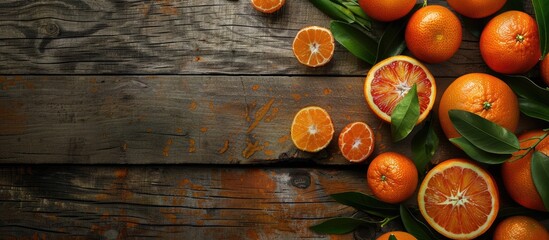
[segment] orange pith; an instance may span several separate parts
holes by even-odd
[[[382,0],[384,1],[376,0],[359,0],[358,2],[363,11],[370,17],[376,20],[386,22],[393,21],[403,17],[412,10],[417,0]]]
[[[464,159],[449,159],[439,164],[430,170],[421,184],[418,194],[418,205],[423,216],[432,228],[446,237],[453,239],[472,239],[479,236],[487,230],[491,226],[495,219],[499,208],[499,197],[497,187],[493,179],[486,171],[474,164]]]
[[[541,56],[538,28],[535,20],[529,15],[523,12],[517,11],[507,11],[491,19],[482,31],[479,44],[481,55],[485,63],[494,71],[505,74],[521,74],[526,72],[535,66],[539,60]]]
[[[354,122],[347,125],[341,132],[339,136],[338,141],[339,148],[342,154],[345,158],[351,162],[360,162],[365,160],[369,156],[370,156],[374,149],[374,135],[372,130],[366,123],[360,122]]]
[[[292,47],[293,52],[298,61],[303,64],[310,67],[318,67],[327,64],[332,59],[335,48],[334,38],[330,30],[322,27],[313,26],[303,28],[299,31],[294,39]]]
[[[272,13],[278,10],[285,4],[285,0],[251,0],[251,3],[254,8],[255,9],[261,12],[266,13]]]
[[[495,13],[502,8],[505,4],[507,0],[447,0],[449,6],[462,15],[471,18],[482,18],[487,17]]]
[[[334,131],[333,123],[327,111],[322,108],[315,106],[302,108],[295,116],[291,126],[291,138],[297,148],[304,151],[313,152],[317,152],[326,147],[332,139]]]
[[[401,154],[394,152],[385,152],[375,157],[368,167],[367,174],[367,183],[372,192],[375,197],[384,202],[391,203],[400,203],[412,196],[416,189],[418,181],[418,175],[417,170],[412,160]]]
[[[532,151],[518,160],[512,157],[510,161],[503,163],[501,168],[503,181],[506,190],[514,201],[527,208],[542,211],[546,211],[541,198],[533,182],[531,169]],[[541,130],[533,130],[522,134],[518,138],[520,142],[520,147],[523,148],[530,147],[538,141],[536,138],[543,136],[545,132]],[[539,151],[545,154],[549,154],[549,138],[546,138],[536,146],[535,150]],[[526,153],[525,150],[520,150],[513,154],[514,157]]]
[[[513,133],[518,125],[520,114],[517,97],[509,86],[501,80],[493,76],[482,73],[471,73],[462,76],[456,79],[447,87],[440,100],[438,113],[441,126],[447,138],[453,138],[461,136],[454,127],[448,114],[449,110],[458,109],[471,112],[502,126]]]
[[[443,62],[451,58],[458,50],[461,44],[462,38],[462,28],[461,23],[457,16],[448,9],[442,6],[436,5],[429,5],[418,10],[412,15],[407,24],[405,32],[405,39],[407,47],[416,58],[427,63],[438,63]]]
[[[392,232],[388,232],[378,237],[376,240],[388,240],[390,236],[390,235],[394,235],[398,240],[418,240],[414,236],[409,233],[401,231],[390,231]]]
[[[417,84],[417,89],[420,107],[420,115],[418,123],[427,117],[434,104],[436,93],[436,85],[433,77],[426,67],[415,59],[405,56],[395,56],[386,59],[373,66],[369,71],[366,77],[364,91],[366,101],[371,110],[381,119],[387,122],[391,122],[391,115],[394,109],[400,101],[414,84]]]

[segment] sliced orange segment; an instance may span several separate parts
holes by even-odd
[[[363,161],[369,157],[372,153],[374,149],[374,134],[372,130],[366,123],[362,122],[354,122],[347,125],[341,132],[338,139],[338,145],[341,152],[344,157],[351,162],[359,162]]]
[[[272,13],[280,9],[285,4],[285,0],[251,0],[251,3],[254,8],[255,9],[261,12],[266,13]]]
[[[499,197],[496,184],[490,174],[478,166],[464,159],[449,159],[439,164],[430,170],[421,184],[418,194],[418,205],[421,213],[431,227],[446,237],[453,239],[473,239],[479,236],[489,229],[496,218],[499,208]]]
[[[334,39],[332,33],[326,28],[315,26],[310,26],[304,28],[299,31],[294,39],[292,47],[293,52],[298,61],[306,66],[317,67],[324,65],[332,59],[335,47]]]
[[[315,106],[302,108],[295,116],[291,126],[291,138],[296,147],[302,151],[313,152],[317,152],[325,148],[330,142],[333,137],[334,131],[334,127],[331,119],[327,111],[322,108]]]
[[[391,115],[394,109],[415,83],[417,86],[420,108],[420,116],[417,122],[418,124],[425,119],[431,110],[434,104],[436,95],[436,86],[434,77],[425,66],[413,58],[406,56],[394,56],[386,59],[378,63],[371,68],[368,73],[365,80],[364,92],[366,101],[371,110],[381,119],[387,122],[391,122]]]

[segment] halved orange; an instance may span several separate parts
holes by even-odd
[[[272,13],[278,10],[285,4],[285,0],[251,0],[251,3],[254,8],[255,9],[261,12],[266,13]]]
[[[329,29],[317,26],[310,26],[302,29],[297,33],[294,39],[292,47],[293,52],[298,61],[303,64],[310,67],[317,67],[325,65],[332,59],[335,48],[334,38]]]
[[[432,228],[446,237],[453,239],[473,239],[479,236],[489,229],[496,218],[499,208],[499,195],[497,186],[491,175],[480,167],[465,159],[456,159],[447,160],[439,164],[429,171],[420,186],[418,194],[418,206],[423,216]]]
[[[344,127],[339,136],[338,141],[338,145],[341,152],[344,157],[351,162],[359,162],[363,161],[371,155],[374,149],[374,134],[372,130],[366,123],[362,122],[353,122]]]
[[[334,131],[334,127],[331,119],[327,111],[320,107],[316,106],[310,106],[302,109],[295,115],[291,127],[291,138],[296,147],[302,151],[313,152],[318,152],[328,145],[333,137]]]
[[[371,110],[381,119],[387,122],[391,122],[391,115],[394,109],[411,88],[416,84],[420,108],[420,116],[417,122],[418,124],[425,119],[431,110],[434,104],[436,95],[436,88],[435,79],[426,67],[418,61],[410,57],[401,55],[390,57],[374,65],[369,71],[365,79],[364,92],[366,101]]]

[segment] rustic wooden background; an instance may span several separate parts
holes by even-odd
[[[333,60],[326,66],[316,69],[301,66],[292,54],[291,43],[298,30],[309,25],[329,26],[329,19],[306,0],[288,0],[280,12],[270,15],[256,12],[247,0],[57,0],[45,1],[5,0],[0,3],[0,150],[0,239],[124,239],[128,238],[197,239],[287,239],[300,238],[325,239],[370,238],[379,233],[381,229],[371,229],[358,235],[326,236],[313,233],[306,227],[331,217],[353,214],[353,210],[333,202],[328,195],[344,191],[368,191],[364,179],[366,164],[349,165],[338,152],[336,142],[318,154],[307,154],[296,150],[288,136],[293,114],[304,106],[317,105],[326,108],[331,114],[338,135],[340,128],[353,121],[365,121],[374,128],[377,142],[375,152],[396,151],[410,155],[410,139],[394,144],[389,138],[390,127],[376,118],[367,107],[363,98],[363,80],[370,65],[358,60],[338,44]],[[478,39],[465,31],[464,39],[457,54],[447,62],[428,66],[437,80],[438,98],[452,80],[465,73],[487,71],[478,50]],[[434,161],[464,155],[443,139]],[[435,0],[429,3],[446,5],[445,1]]]

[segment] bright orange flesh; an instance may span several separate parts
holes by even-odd
[[[482,18],[487,17],[495,13],[502,8],[505,4],[507,0],[447,0],[449,6],[462,15],[471,18]]]
[[[351,162],[359,162],[363,161],[370,156],[374,149],[374,134],[372,130],[366,123],[360,122],[355,122],[347,125],[341,132],[338,139],[338,145],[341,152],[344,157]]]
[[[494,234],[493,240],[534,240],[549,239],[549,232],[545,229],[544,225],[539,222],[533,218],[525,216],[513,216],[505,219],[497,225]]]
[[[395,56],[386,59],[378,63],[371,68],[368,73],[365,81],[364,94],[369,107],[379,118],[387,122],[391,122],[391,115],[394,109],[412,86],[416,83],[418,93],[420,108],[420,115],[418,123],[425,119],[434,105],[436,94],[436,86],[434,78],[425,66],[416,60],[406,56]]]
[[[318,67],[327,64],[332,59],[335,48],[334,38],[330,30],[322,27],[313,26],[303,28],[299,31],[294,39],[292,47],[293,52],[298,61],[303,64],[310,67]]]
[[[376,240],[388,240],[390,236],[390,235],[394,235],[398,240],[418,240],[414,236],[406,232],[400,231],[391,231],[393,232],[388,232],[378,237]]]
[[[411,159],[401,154],[394,152],[385,152],[375,157],[368,167],[367,174],[367,183],[372,192],[375,197],[384,202],[391,203],[399,203],[405,201],[413,195],[416,189],[418,181],[418,174],[415,165]]]
[[[317,152],[326,147],[330,142],[333,137],[334,131],[334,127],[330,117],[326,110],[316,106],[312,106],[301,109],[295,116],[291,128],[291,138],[297,148],[304,151],[311,152]]]
[[[285,0],[251,0],[251,3],[254,8],[255,9],[261,12],[266,13],[272,13],[278,10],[285,4]]]
[[[418,194],[418,205],[423,216],[432,228],[447,237],[453,239],[473,239],[479,236],[490,228],[496,217],[499,207],[499,197],[497,187],[492,177],[486,171],[474,164],[464,159],[449,159],[439,164],[430,170],[421,184]]]

